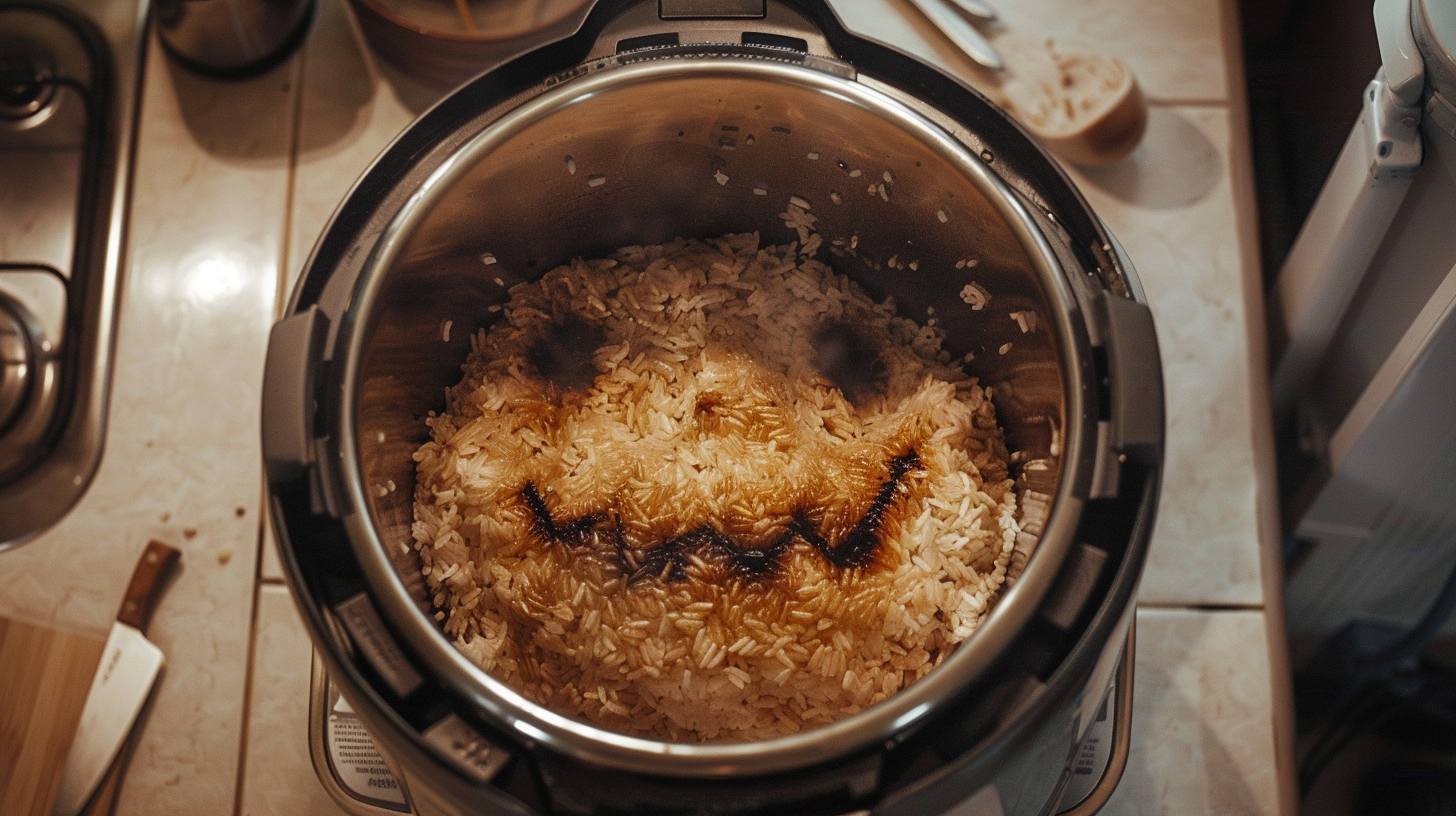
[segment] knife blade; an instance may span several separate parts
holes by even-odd
[[[154,539],[148,543],[130,580],[123,601],[104,648],[101,662],[93,679],[63,772],[53,816],[76,816],[104,777],[128,735],[149,694],[164,661],[162,651],[147,640],[143,632],[149,619],[165,574],[180,556],[179,551]]]

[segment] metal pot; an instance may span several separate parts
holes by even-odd
[[[404,771],[418,806],[462,813],[739,812],[941,812],[995,780],[1005,813],[1042,813],[1059,799],[1074,751],[1104,700],[1125,644],[1157,494],[1163,434],[1161,378],[1151,318],[1125,259],[1057,167],[1000,111],[969,89],[920,63],[847,34],[819,2],[662,3],[600,3],[576,35],[541,47],[478,78],[422,117],[363,176],[327,229],[269,346],[263,439],[275,525],[288,574],[331,675]],[[952,353],[975,355],[966,368],[992,386],[1025,508],[1045,497],[1047,514],[1026,515],[1013,564],[1015,576],[977,632],[928,676],[861,714],[795,736],[741,744],[680,744],[623,736],[546,711],[482,671],[451,646],[435,623],[410,540],[415,450],[427,437],[423,416],[443,406],[443,388],[456,382],[474,328],[488,324],[508,288],[572,258],[599,256],[619,246],[759,230],[768,244],[795,238],[778,216],[791,195],[813,203],[832,267],[916,317],[933,310]],[[994,295],[984,306],[962,294],[973,277]],[[914,254],[916,271],[889,261]]]
[[[226,78],[242,78],[257,75],[277,65],[299,45],[306,33],[313,14],[314,0],[158,0],[155,11],[160,42],[173,57],[193,70],[208,75]]]

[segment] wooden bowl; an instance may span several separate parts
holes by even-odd
[[[1019,56],[1019,73],[1001,87],[1007,102],[1019,121],[1059,158],[1081,166],[1103,166],[1119,160],[1136,148],[1147,126],[1147,105],[1132,70],[1117,57],[1099,54],[1058,52],[1049,46]]]

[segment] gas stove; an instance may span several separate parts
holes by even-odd
[[[137,104],[146,8],[142,0],[32,0],[0,4],[0,551],[23,542],[58,521],[84,492],[101,458],[118,289],[122,271],[130,160]]]

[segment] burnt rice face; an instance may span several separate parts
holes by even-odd
[[[1017,530],[1006,452],[988,395],[949,358],[936,328],[908,321],[793,245],[760,249],[756,234],[624,249],[607,259],[574,262],[512,289],[498,321],[475,336],[461,383],[449,391],[446,412],[429,420],[433,437],[419,451],[414,533],[442,628],[460,650],[487,671],[539,705],[611,730],[675,741],[743,741],[790,734],[854,714],[924,676],[972,633],[1001,588]]]

